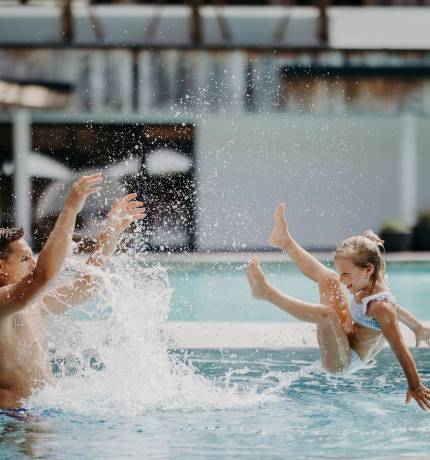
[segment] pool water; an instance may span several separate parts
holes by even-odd
[[[422,412],[415,404],[404,405],[405,383],[401,370],[388,349],[381,352],[373,366],[347,378],[333,378],[317,370],[307,371],[318,357],[317,349],[280,351],[234,350],[193,350],[186,353],[174,352],[178,359],[192,364],[197,372],[221,388],[229,387],[239,394],[256,394],[267,398],[253,397],[245,404],[217,407],[216,403],[181,409],[152,408],[128,415],[124,412],[102,414],[94,407],[94,414],[60,410],[54,405],[38,411],[38,420],[20,421],[0,415],[0,456],[1,460],[36,459],[85,459],[128,458],[132,459],[255,458],[381,459],[404,458],[430,458],[430,414]],[[425,382],[430,386],[430,361],[427,349],[413,351]]]
[[[251,297],[245,274],[247,265],[235,263],[194,263],[196,264],[169,265],[168,270],[170,284],[173,289],[172,302],[169,319],[176,320],[225,321],[296,321],[295,319],[265,302],[257,301]],[[421,320],[430,320],[430,262],[408,263],[389,263],[387,273],[391,288],[399,303]],[[263,263],[262,267],[269,279],[276,287],[292,296],[312,302],[319,302],[318,286],[308,279],[291,263]]]
[[[31,459],[142,459],[260,458],[389,459],[430,457],[430,413],[423,413],[415,403],[404,405],[406,382],[402,371],[390,350],[383,350],[371,367],[345,378],[330,377],[318,366],[318,349],[254,350],[178,350],[169,337],[166,319],[233,320],[292,320],[267,303],[252,301],[245,277],[246,266],[242,264],[186,264],[167,267],[148,266],[138,257],[114,257],[103,274],[103,289],[98,300],[74,308],[69,315],[48,317],[45,327],[58,384],[35,391],[24,404],[35,417],[24,421],[0,415],[0,460]],[[429,298],[430,265],[426,264],[410,265],[390,265],[390,281],[399,300],[421,319],[428,319],[427,302]],[[290,264],[265,264],[264,268],[275,285],[293,295],[312,301],[318,301],[317,289]],[[412,350],[424,384],[430,386],[430,348]]]

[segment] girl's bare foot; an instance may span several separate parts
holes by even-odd
[[[278,248],[283,249],[285,245],[290,237],[287,222],[285,217],[285,213],[286,207],[285,203],[280,203],[275,212],[275,219],[274,226],[269,238],[269,244]]]
[[[252,294],[254,298],[259,299],[264,299],[267,297],[267,293],[269,286],[260,265],[258,257],[253,257],[248,267],[247,276],[251,289]]]

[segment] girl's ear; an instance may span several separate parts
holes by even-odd
[[[366,268],[366,272],[367,272],[370,277],[374,272],[375,271],[374,268],[373,264],[369,263],[370,264],[367,264]]]

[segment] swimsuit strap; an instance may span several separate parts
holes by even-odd
[[[382,292],[365,297],[362,301],[362,305],[366,308],[369,302],[376,300],[380,301],[385,300],[393,304],[397,303],[395,296],[391,293],[387,291],[383,291],[385,292]]]

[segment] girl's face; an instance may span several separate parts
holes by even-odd
[[[369,285],[371,277],[374,271],[373,265],[369,264],[366,268],[357,267],[354,263],[351,258],[336,258],[334,262],[336,269],[340,276],[340,280],[342,284],[344,284],[351,293],[354,294],[364,289]]]

